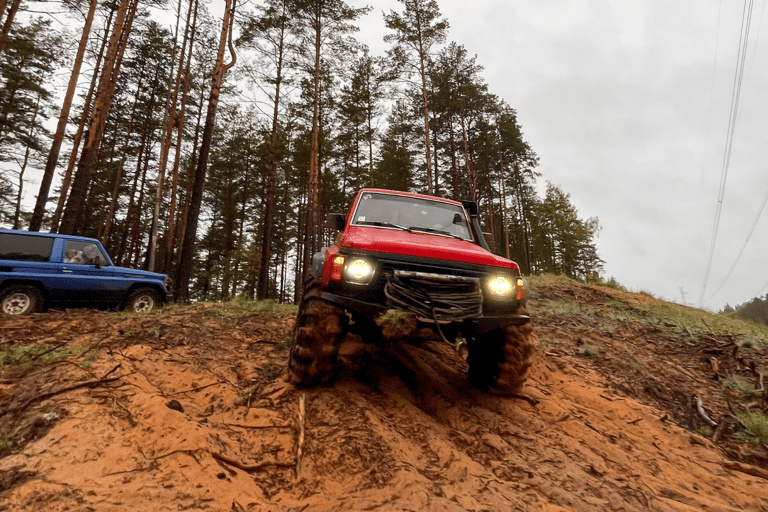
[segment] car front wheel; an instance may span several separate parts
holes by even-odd
[[[154,290],[147,288],[141,288],[130,293],[125,301],[125,309],[138,313],[148,313],[160,305],[161,300],[159,294]]]
[[[22,315],[34,313],[42,310],[44,300],[42,295],[37,288],[30,286],[13,286],[4,290],[0,295],[0,312],[11,315]]]

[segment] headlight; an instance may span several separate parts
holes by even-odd
[[[515,287],[513,281],[509,278],[505,276],[495,276],[487,282],[487,287],[488,291],[493,298],[506,298],[511,296]]]
[[[344,276],[346,281],[358,284],[367,284],[373,275],[374,271],[373,265],[368,261],[362,258],[353,258],[345,265],[344,272]]]

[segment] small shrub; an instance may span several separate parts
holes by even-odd
[[[723,382],[724,387],[729,390],[738,392],[740,394],[741,398],[746,400],[758,397],[762,393],[754,385],[737,375],[732,374],[726,377]]]
[[[609,288],[618,290],[627,292],[627,289],[619,283],[616,280],[612,275],[608,280],[602,283],[602,285]]]
[[[768,417],[762,413],[757,411],[748,411],[738,415],[738,419],[744,428],[744,430],[738,433],[737,436],[751,443],[758,445],[768,444]]]

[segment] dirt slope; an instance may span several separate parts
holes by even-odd
[[[24,319],[0,318],[0,349],[6,359],[42,344],[64,344],[61,350],[0,367],[0,511],[160,511],[164,510],[307,511],[367,510],[510,511],[768,511],[767,450],[735,440],[739,426],[728,411],[741,406],[716,378],[710,358],[715,358],[723,375],[768,366],[764,350],[734,350],[736,339],[693,333],[697,343],[681,342],[678,326],[654,326],[629,314],[645,297],[558,281],[536,288],[530,303],[542,349],[524,393],[532,400],[495,398],[467,385],[467,365],[447,344],[402,345],[385,354],[353,337],[343,345],[344,369],[335,385],[300,390],[285,382],[287,349],[294,316],[277,311],[257,312],[209,304],[168,308],[147,318],[96,311],[54,311]],[[704,412],[723,424],[716,446],[695,407],[694,394],[703,400]],[[302,422],[305,434],[297,476],[297,452]],[[750,407],[766,410],[763,395]],[[303,422],[298,419],[302,395],[306,410]]]

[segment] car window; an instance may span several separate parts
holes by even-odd
[[[0,233],[0,259],[45,262],[49,261],[51,255],[54,239],[49,237],[5,233]]]
[[[370,193],[364,193],[359,201],[352,220],[352,225],[369,225],[421,230],[451,235],[466,240],[473,240],[464,209],[460,205],[408,196],[401,196],[392,194]]]
[[[94,265],[106,265],[107,262],[97,244],[88,242],[68,240],[65,245],[64,254],[64,263]]]

